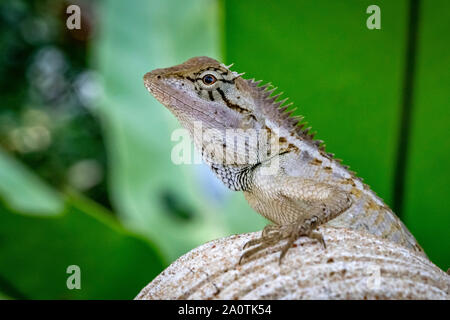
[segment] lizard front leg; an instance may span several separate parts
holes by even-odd
[[[246,199],[254,209],[275,224],[266,226],[263,231],[260,238],[249,241],[243,248],[248,250],[241,256],[239,263],[260,251],[282,240],[287,239],[286,245],[281,249],[280,262],[296,239],[301,236],[307,236],[317,240],[325,246],[322,235],[314,230],[320,225],[334,218],[349,208],[352,203],[350,194],[340,189],[325,183],[303,178],[287,176],[266,178],[260,176],[259,180],[250,191],[245,192]]]

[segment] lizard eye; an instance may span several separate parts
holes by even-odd
[[[214,84],[217,80],[215,76],[211,74],[206,74],[202,79],[202,80],[205,85],[210,85]]]

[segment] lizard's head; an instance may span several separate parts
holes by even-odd
[[[222,147],[228,153],[233,153],[242,158],[259,153],[265,154],[258,159],[267,158],[274,152],[289,150],[291,145],[288,138],[294,134],[300,139],[311,141],[313,137],[308,135],[308,129],[302,130],[303,124],[298,125],[301,118],[289,116],[292,111],[291,104],[284,104],[287,99],[277,101],[280,94],[272,95],[275,89],[269,84],[259,85],[261,81],[245,80],[238,74],[214,59],[206,57],[195,57],[181,64],[168,68],[154,70],[145,74],[144,81],[145,85],[152,95],[170,110],[178,119],[182,126],[186,128],[194,138],[194,142],[201,149],[204,156],[213,161],[218,162]],[[214,131],[211,138],[198,140],[195,128],[199,123],[203,132]],[[238,133],[236,138],[244,144],[243,150],[235,148],[234,137],[228,134],[230,131]],[[256,132],[258,144],[249,142]],[[208,152],[211,145],[216,149],[212,152]],[[270,153],[263,146],[270,146]],[[272,138],[266,141],[265,135]],[[279,137],[278,128],[283,136]],[[280,142],[282,146],[278,148]]]
[[[204,128],[228,129],[233,128],[245,128],[254,127],[252,122],[256,119],[254,115],[253,102],[248,82],[240,77],[236,72],[232,72],[228,67],[211,58],[205,57],[194,57],[181,64],[168,68],[154,70],[145,74],[144,79],[145,85],[152,95],[170,110],[176,116],[183,126],[190,130],[194,121],[201,121]]]

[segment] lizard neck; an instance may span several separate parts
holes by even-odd
[[[225,185],[225,186],[234,191],[247,191],[251,190],[252,182],[252,178],[253,166],[234,166],[219,164],[207,163],[215,174]]]

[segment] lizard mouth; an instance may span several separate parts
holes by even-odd
[[[209,113],[203,110],[199,104],[188,103],[182,99],[176,89],[172,88],[159,79],[157,74],[152,71],[144,75],[144,84],[148,91],[162,104],[178,117],[184,114],[195,113],[198,115],[198,119],[208,119],[208,123],[218,128],[222,128],[223,124],[221,123]]]
[[[158,101],[171,110],[176,109],[181,105],[187,106],[192,108],[180,98],[175,90],[168,85],[164,83],[160,76],[155,71],[148,72],[144,76],[144,84],[147,89]]]
[[[163,104],[163,105],[168,106],[173,98],[176,98],[168,92],[166,91],[168,90],[163,90],[162,86],[150,81],[148,81],[144,76],[144,84],[147,89],[157,100]]]

